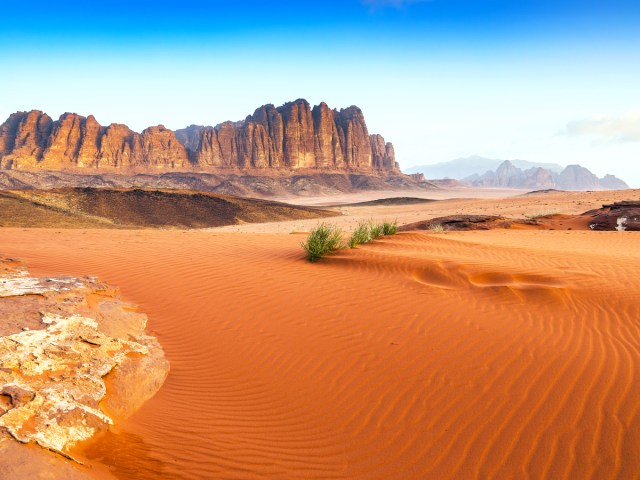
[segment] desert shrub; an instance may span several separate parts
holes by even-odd
[[[342,247],[342,230],[334,226],[322,223],[312,229],[306,241],[301,244],[307,255],[309,261],[314,262],[334,250]]]
[[[525,217],[532,220],[542,217],[543,217],[556,214],[560,211],[556,210],[543,210],[541,211],[535,212],[530,214],[526,214]]]
[[[434,224],[429,226],[429,230],[434,233],[442,233],[446,230],[445,229],[442,224]]]
[[[361,222],[352,233],[348,241],[349,248],[354,248],[358,245],[368,243],[371,239],[370,233],[369,224]]]
[[[385,235],[391,235],[397,233],[397,222],[389,223],[377,223],[372,220],[365,222],[360,222],[351,235],[345,245],[342,239],[342,230],[338,227],[322,223],[312,229],[305,242],[300,243],[305,252],[309,261],[314,262],[334,250],[345,247],[354,248],[358,245],[368,243],[375,239]]]
[[[354,248],[358,245],[368,243],[371,241],[384,235],[392,235],[397,233],[397,221],[391,222],[377,223],[370,219],[368,222],[360,222],[348,240],[348,245],[350,248]]]
[[[395,235],[397,232],[397,221],[393,221],[395,222],[384,222],[383,225],[383,233],[385,236],[388,235]]]
[[[383,235],[383,224],[370,221],[369,226],[370,239],[373,240],[378,238]]]

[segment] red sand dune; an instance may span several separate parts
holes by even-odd
[[[301,236],[204,232],[126,231],[56,231],[4,229],[0,238],[0,253],[24,258],[34,273],[94,274],[120,287],[124,296],[150,315],[149,329],[158,336],[171,363],[171,374],[159,394],[128,420],[81,451],[97,475],[109,469],[120,479],[284,478],[455,479],[497,478],[610,479],[640,478],[640,305],[638,236],[628,232],[498,231],[437,234],[406,232],[311,265],[302,259]]]

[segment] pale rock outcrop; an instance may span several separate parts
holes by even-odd
[[[64,316],[43,314],[42,322],[48,326],[43,330],[25,331],[0,338],[0,358],[4,369],[0,374],[1,395],[10,397],[10,405],[0,418],[0,427],[4,427],[18,442],[27,443],[33,441],[46,448],[62,453],[79,441],[87,440],[106,425],[113,424],[113,420],[100,409],[99,403],[107,393],[103,378],[116,366],[122,363],[129,353],[148,354],[148,349],[140,343],[109,337],[98,330],[98,324],[95,320],[78,315]]]
[[[25,478],[45,478],[47,466],[56,464],[45,451],[16,449],[15,443],[33,443],[71,459],[70,448],[132,413],[157,392],[167,375],[169,366],[156,339],[145,334],[146,317],[118,299],[114,290],[92,278],[55,277],[49,278],[31,277],[20,263],[14,260],[0,260],[0,309],[3,313],[0,326],[0,473]],[[69,469],[69,478],[84,478],[81,473]],[[63,457],[56,462],[65,471]],[[109,389],[104,379],[109,376]]]

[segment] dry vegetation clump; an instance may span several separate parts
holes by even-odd
[[[525,218],[532,220],[542,217],[558,214],[559,210],[555,209],[557,210],[544,210],[528,214],[524,214]]]
[[[312,229],[306,241],[301,244],[307,255],[309,261],[314,262],[329,253],[343,246],[342,237],[342,230],[337,227],[322,223]]]
[[[361,221],[352,233],[348,241],[349,248],[356,248],[356,246],[361,244],[368,243],[371,239],[370,233],[369,224]]]
[[[383,225],[383,233],[385,236],[390,235],[395,235],[397,232],[397,220],[393,222],[384,222]]]
[[[301,244],[307,255],[309,261],[314,262],[334,250],[347,247],[354,249],[358,245],[368,243],[384,235],[393,235],[397,233],[397,221],[391,222],[378,223],[371,220],[367,222],[360,222],[347,240],[346,245],[342,240],[342,231],[340,228],[322,223],[313,229],[310,233],[306,241]]]
[[[378,238],[383,235],[383,224],[370,221],[369,226],[370,236],[371,240],[377,239]]]

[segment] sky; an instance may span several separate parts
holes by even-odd
[[[95,116],[101,124],[125,123],[137,131],[159,123],[175,130],[191,124],[214,125],[226,120],[240,120],[265,103],[279,104],[305,97],[313,106],[323,100],[336,109],[356,105],[363,110],[370,133],[379,133],[393,143],[401,168],[472,156],[584,165],[600,176],[610,172],[640,188],[640,4],[630,0],[443,0],[207,1],[203,0],[82,2],[69,0],[63,3],[34,1],[4,5],[0,26],[0,122],[17,110],[41,109],[55,118],[67,111]]]

